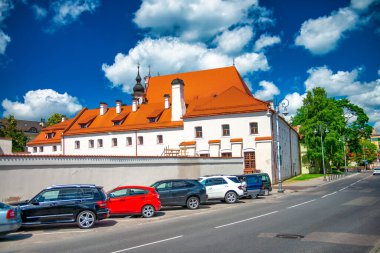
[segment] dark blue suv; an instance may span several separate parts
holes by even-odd
[[[160,196],[161,206],[182,206],[186,207],[190,209],[195,209],[199,208],[199,204],[203,204],[207,201],[208,197],[206,193],[206,188],[196,180],[184,179],[173,179],[169,180],[162,180],[155,183],[150,186],[155,188]]]
[[[244,196],[251,198],[256,198],[261,194],[264,189],[264,187],[261,176],[256,174],[248,174],[244,175],[237,175],[237,176],[240,181],[243,180],[245,181],[247,185],[246,188]]]

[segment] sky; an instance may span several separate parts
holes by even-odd
[[[321,0],[315,1],[293,0],[289,1],[277,0],[139,0],[48,0],[44,1],[22,0],[0,0],[0,116],[14,115],[16,119],[31,120],[46,119],[54,113],[60,113],[72,118],[82,107],[98,108],[100,102],[105,102],[110,106],[115,106],[115,101],[120,99],[124,104],[131,104],[131,95],[139,63],[141,77],[150,74],[154,76],[230,66],[234,64],[250,89],[253,95],[263,100],[271,100],[275,98],[280,101],[286,98],[289,102],[288,110],[291,116],[295,114],[307,92],[316,87],[324,87],[330,97],[347,98],[353,103],[363,108],[370,119],[370,124],[380,132],[380,0]]]

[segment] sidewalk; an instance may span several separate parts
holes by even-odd
[[[328,179],[325,182],[323,176],[321,177],[316,178],[307,180],[299,181],[295,180],[287,181],[283,182],[283,188],[285,191],[285,193],[291,193],[300,191],[308,189],[315,188],[328,183],[344,179],[345,178],[357,175],[357,173],[355,173],[330,181]],[[272,186],[273,190],[272,190],[271,194],[281,194],[283,193],[278,193],[278,184]]]

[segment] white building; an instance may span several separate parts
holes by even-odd
[[[91,109],[83,108],[75,117],[44,129],[36,139],[28,143],[28,151],[33,154],[40,155],[95,155],[118,156],[152,156],[173,155],[223,157],[244,157],[244,171],[248,173],[258,171],[266,172],[277,182],[276,155],[276,147],[275,143],[276,129],[275,114],[269,103],[253,97],[250,91],[234,66],[207,70],[152,77],[148,78],[145,85],[141,84],[141,78],[138,72],[134,89],[132,105],[123,105],[120,100],[116,101],[115,107],[110,107],[105,103],[100,103],[99,109]],[[282,165],[281,172],[284,179],[300,173],[299,137],[297,133],[283,118],[279,116],[280,141]]]

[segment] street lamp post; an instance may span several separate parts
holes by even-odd
[[[343,141],[344,155],[345,171],[346,173],[347,171],[347,163],[346,148],[346,141],[349,141],[349,139],[345,139],[347,138],[343,135]]]
[[[325,160],[324,157],[324,146],[322,134],[323,133],[322,129],[322,125],[320,123],[318,126],[320,134],[321,146],[322,152],[322,156],[323,172],[324,176],[323,181],[327,181],[326,176]],[[325,132],[328,133],[328,129],[326,127]],[[315,130],[314,132],[315,134],[319,131]]]
[[[279,104],[276,100],[274,106],[275,106],[276,120],[276,137],[277,163],[278,173],[279,183],[279,187],[278,191],[279,193],[283,193],[284,191],[282,184],[281,171],[281,162],[280,150],[281,150],[280,146],[280,142],[279,123],[279,114],[281,113],[280,110],[280,105],[283,109],[282,113],[285,117],[288,114],[287,109],[289,102],[287,99],[285,99]]]

